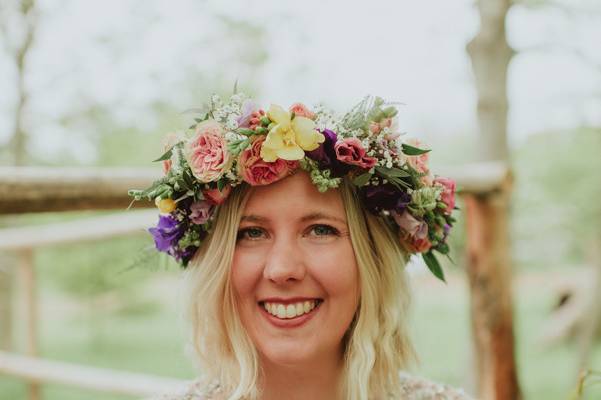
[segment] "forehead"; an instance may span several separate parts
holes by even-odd
[[[244,215],[256,215],[271,218],[287,218],[300,217],[312,213],[321,213],[328,214],[346,220],[344,206],[338,189],[330,189],[323,193],[319,192],[305,171],[298,171],[293,175],[277,182],[264,186],[256,186],[252,188],[244,210]]]

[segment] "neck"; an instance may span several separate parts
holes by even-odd
[[[301,364],[288,365],[274,364],[267,360],[262,360],[263,371],[262,378],[262,400],[279,400],[283,399],[298,400],[302,399],[323,400],[342,399],[341,384],[343,373],[343,359],[337,355],[327,359],[322,357],[314,361]]]

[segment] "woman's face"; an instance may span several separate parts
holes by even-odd
[[[324,193],[319,193],[307,174],[300,171],[294,175],[272,184],[253,188],[243,213],[232,268],[232,281],[242,322],[262,357],[275,364],[294,365],[321,359],[325,356],[342,354],[341,341],[353,318],[358,302],[358,272],[340,192],[331,189]]]

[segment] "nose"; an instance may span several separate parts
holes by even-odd
[[[277,284],[282,284],[291,281],[301,281],[304,277],[306,273],[306,268],[303,255],[294,238],[284,237],[279,237],[274,243],[267,257],[263,273],[265,278]]]

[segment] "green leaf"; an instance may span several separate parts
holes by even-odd
[[[376,169],[377,172],[384,177],[392,177],[396,178],[409,177],[412,176],[407,172],[401,169],[397,168],[387,168],[385,167],[377,166]]]
[[[369,181],[372,176],[373,175],[369,173],[365,173],[363,174],[358,176],[353,179],[353,184],[359,187],[365,186]]]
[[[226,183],[225,180],[221,179],[217,181],[217,187],[220,193],[222,191],[225,186]]]
[[[402,151],[405,155],[412,156],[416,156],[420,155],[425,154],[431,151],[432,150],[426,149],[422,149],[412,146],[406,144],[402,144]]]
[[[444,273],[438,261],[432,251],[426,253],[422,253],[423,258],[430,271],[439,279],[446,283],[445,276],[444,278]]]
[[[173,150],[173,147],[172,147],[162,155],[162,156],[152,162],[155,162],[167,160],[171,158]]]

